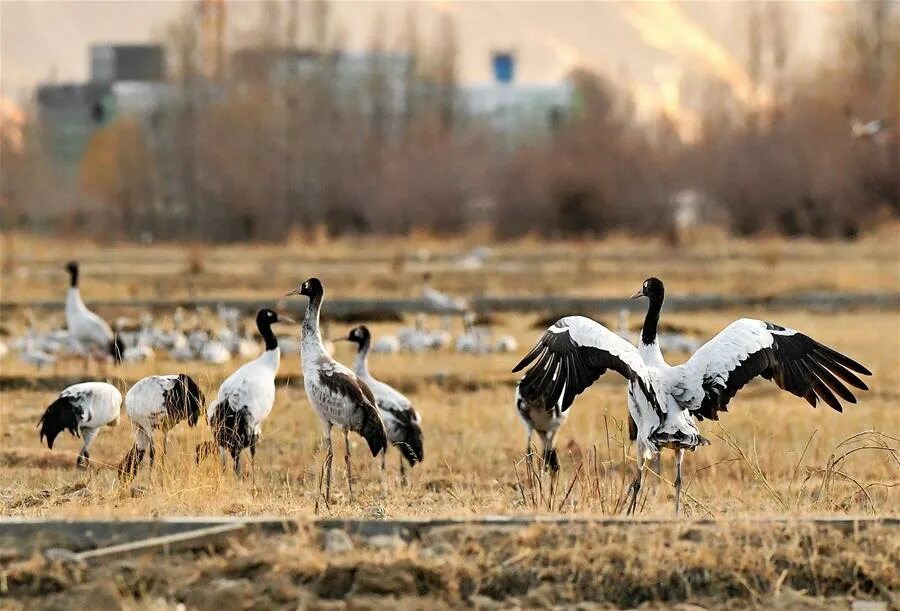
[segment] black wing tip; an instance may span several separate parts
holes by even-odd
[[[374,406],[369,406],[369,414],[358,433],[365,439],[373,457],[386,449],[388,443],[386,434],[383,423]]]
[[[405,441],[401,441],[393,444],[407,461],[412,468],[417,464],[424,461],[424,452],[419,445],[418,450],[409,443]]]
[[[873,374],[869,369],[857,361],[823,344],[817,342],[819,347],[827,356],[847,369],[859,374],[868,376],[872,376]]]

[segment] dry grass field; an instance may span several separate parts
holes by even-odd
[[[60,299],[66,287],[61,264],[75,251],[84,262],[82,290],[86,299],[185,296],[189,287],[205,295],[278,296],[309,275],[321,275],[330,295],[416,295],[420,270],[434,268],[439,288],[462,294],[484,293],[628,295],[651,273],[664,278],[671,294],[727,292],[760,294],[812,290],[898,291],[900,284],[896,227],[854,243],[817,244],[779,241],[715,244],[673,251],[653,242],[647,255],[633,239],[573,245],[574,266],[560,246],[520,243],[498,247],[483,269],[462,272],[447,262],[470,244],[415,241],[416,247],[366,241],[361,249],[344,241],[317,248],[237,247],[205,250],[193,273],[184,271],[199,254],[171,248],[54,243],[16,236],[17,268],[3,280],[2,300]],[[423,416],[427,459],[412,472],[409,487],[398,486],[397,454],[392,451],[385,479],[357,438],[354,453],[357,498],[350,504],[341,478],[329,514],[365,516],[435,516],[517,512],[615,513],[621,509],[621,496],[634,464],[621,435],[626,410],[623,383],[608,375],[579,399],[558,438],[564,464],[558,482],[529,482],[523,459],[524,431],[512,405],[513,365],[538,336],[537,314],[495,314],[493,329],[519,339],[519,354],[465,355],[452,352],[372,356],[372,372],[407,393]],[[740,393],[721,422],[701,425],[714,444],[688,456],[685,467],[688,515],[897,513],[900,475],[900,320],[896,311],[865,310],[836,312],[788,311],[664,313],[664,321],[682,326],[700,338],[709,338],[738,315],[756,316],[797,328],[865,363],[874,373],[870,391],[841,415],[826,408],[816,409],[760,380]],[[320,427],[303,393],[297,354],[284,354],[275,409],[266,424],[254,477],[241,481],[219,472],[213,461],[195,468],[191,448],[209,434],[205,427],[176,429],[167,461],[150,475],[145,470],[131,487],[119,486],[113,469],[131,444],[130,425],[124,416],[119,428],[103,431],[93,449],[96,468],[84,473],[69,469],[80,444],[64,437],[52,453],[38,443],[35,423],[64,382],[85,378],[80,362],[61,363],[54,373],[38,373],[11,356],[1,364],[5,381],[0,408],[2,428],[0,508],[6,515],[77,515],[311,514],[318,479]],[[150,363],[126,365],[107,372],[122,391],[145,374],[184,371],[196,377],[209,397],[237,363],[219,366],[167,362],[161,358]],[[644,515],[671,514],[671,457],[666,456],[660,485],[647,487],[641,507]],[[22,312],[9,311],[4,326],[21,330]],[[42,324],[61,324],[62,312],[37,313]],[[332,337],[343,336],[351,325],[332,323],[327,330]],[[352,362],[351,345],[338,343],[338,359]],[[399,325],[371,324],[375,336]],[[614,314],[599,315],[614,325]],[[424,248],[434,263],[422,261]]]
[[[462,295],[519,294],[630,295],[648,274],[662,277],[670,294],[713,293],[760,295],[814,291],[900,292],[900,233],[895,226],[853,244],[772,241],[704,243],[681,251],[625,239],[563,245],[522,242],[494,247],[490,261],[480,270],[461,270],[452,259],[478,242],[364,242],[294,243],[284,247],[174,248],[61,243],[16,236],[16,264],[2,279],[2,302],[62,299],[67,283],[61,264],[76,252],[84,263],[84,300],[240,296],[274,300],[311,274],[324,279],[328,296],[416,296],[422,271],[432,269],[440,289]],[[458,517],[503,514],[617,515],[635,464],[623,430],[626,408],[624,385],[614,375],[605,377],[579,399],[558,437],[562,467],[558,480],[530,476],[523,455],[526,438],[511,399],[516,378],[509,370],[542,332],[533,324],[547,313],[492,315],[494,332],[513,334],[521,344],[518,353],[480,356],[444,352],[370,357],[372,373],[407,393],[423,417],[426,461],[411,471],[408,486],[399,483],[397,452],[391,451],[384,477],[359,438],[353,438],[354,499],[347,497],[340,435],[336,435],[335,481],[332,504],[319,512],[333,517]],[[796,328],[866,364],[874,373],[869,391],[841,415],[823,406],[817,409],[761,380],[738,393],[720,423],[702,422],[701,429],[713,444],[685,457],[686,516],[731,519],[766,516],[793,517],[900,514],[900,318],[896,309],[843,311],[721,311],[663,314],[663,320],[706,340],[737,316],[754,316]],[[65,435],[52,452],[40,444],[35,423],[64,384],[98,377],[82,373],[80,362],[62,363],[55,371],[38,372],[11,356],[0,363],[0,515],[9,516],[109,517],[267,514],[312,518],[320,462],[320,426],[304,395],[297,354],[284,354],[274,410],[265,424],[253,475],[239,480],[210,461],[196,467],[192,448],[210,434],[204,423],[192,430],[181,424],[171,435],[169,456],[150,473],[145,466],[133,484],[120,486],[114,469],[132,443],[130,425],[124,415],[118,427],[102,431],[92,449],[93,468],[85,472],[73,469],[79,441]],[[424,605],[416,590],[447,606],[463,605],[464,573],[478,576],[478,593],[491,597],[488,581],[515,594],[519,583],[553,572],[555,559],[526,545],[509,554],[515,537],[475,543],[453,533],[453,560],[419,559],[427,545],[397,551],[354,552],[357,566],[400,566],[429,588],[411,588],[410,609]],[[788,546],[797,557],[753,573],[758,581],[726,583],[704,589],[701,597],[730,592],[749,606],[768,607],[790,568],[788,583],[799,589],[796,570],[821,584],[847,567],[839,563],[803,565],[804,545],[793,533],[776,530],[759,533],[753,545]],[[109,370],[108,380],[123,390],[146,374],[184,372],[196,377],[209,398],[237,362],[221,366],[158,360]],[[673,464],[666,452],[660,480],[643,487],[639,515],[671,518]],[[739,555],[754,535],[737,531],[703,562],[732,562],[731,572],[759,560]],[[522,590],[538,598],[515,598],[522,607],[572,603],[587,585],[575,580],[562,589]],[[249,562],[269,544],[252,542],[227,546],[225,560],[198,559],[201,573],[216,563]],[[582,541],[586,554],[604,554],[645,540],[599,533]],[[330,564],[317,555],[296,559],[289,555],[271,574],[298,576]],[[589,599],[617,606],[657,600],[694,600],[695,596],[634,595],[626,591]],[[635,563],[621,570],[646,574],[653,584],[677,577],[663,562]],[[898,553],[888,532],[853,547],[864,556],[870,543],[880,559]],[[3,328],[14,335],[24,327],[22,310],[4,309]],[[872,595],[898,586],[881,565],[879,587],[858,590]],[[62,312],[35,311],[41,326],[61,326]],[[650,545],[640,556],[699,553]],[[811,585],[803,596],[834,596],[842,585],[816,590]],[[569,534],[534,530],[520,536],[565,539]],[[352,362],[351,345],[338,343],[337,359]],[[544,572],[521,574],[524,554]],[[329,336],[344,336],[352,325],[330,323]],[[397,329],[398,323],[373,323],[373,335]],[[101,310],[107,318],[139,313]],[[286,326],[278,334],[297,334],[299,326]],[[288,539],[277,544],[294,551],[296,541]],[[568,559],[561,564],[577,574],[580,569]],[[614,312],[596,315],[615,325]],[[796,609],[790,597],[778,604]],[[642,313],[630,319],[638,327]]]

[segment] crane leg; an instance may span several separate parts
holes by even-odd
[[[554,450],[555,431],[549,431],[542,437],[543,441],[543,453],[544,471],[550,471],[555,475],[559,470],[560,466],[558,461],[558,457]]]
[[[77,458],[76,467],[80,469],[88,468],[90,459],[89,448],[98,433],[98,429],[82,429],[83,447]]]
[[[168,438],[169,430],[168,426],[164,424],[161,429],[162,435],[162,446],[161,461],[165,462],[168,452]]]
[[[637,462],[637,469],[636,476],[630,487],[630,501],[627,510],[627,515],[633,515],[636,507],[638,495],[641,489],[642,473],[645,459],[644,458],[642,450],[639,445],[638,449]]]
[[[676,475],[674,483],[675,489],[675,513],[677,517],[680,514],[681,502],[682,474],[682,465],[685,451],[682,447],[676,450],[675,462],[676,470]]]
[[[118,470],[120,482],[126,483],[135,477],[137,474],[139,466],[145,454],[145,449],[139,448],[136,443],[126,455],[120,465]]]
[[[342,427],[345,444],[345,456],[346,474],[349,493],[349,497],[351,504],[353,501],[352,478],[351,454],[349,436],[349,427]]]
[[[234,463],[234,473],[236,478],[241,478],[241,450],[236,448],[232,451],[232,455]]]
[[[219,453],[220,469],[224,471],[225,467],[226,467],[227,451],[226,447],[222,445],[219,445]]]
[[[531,474],[533,471],[533,444],[532,446],[533,428],[530,426],[526,426],[526,448],[525,453],[526,463],[529,469],[529,478],[531,478]]]
[[[316,497],[315,512],[318,513],[319,503],[319,499],[322,494],[322,487],[323,481],[326,481],[326,486],[325,499],[326,505],[330,503],[331,470],[332,466],[333,452],[331,433],[332,426],[330,422],[323,423],[324,438],[326,449],[326,454],[319,480],[318,493]]]

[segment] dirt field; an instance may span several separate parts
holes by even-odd
[[[22,577],[21,590],[116,596],[128,608],[168,608],[158,600],[191,600],[193,583],[219,582],[215,596],[290,606],[307,596],[328,601],[330,588],[353,587],[364,607],[394,595],[408,607],[478,603],[486,607],[498,601],[525,606],[564,604],[582,598],[611,606],[735,599],[737,607],[845,608],[857,593],[886,600],[897,579],[882,559],[897,555],[896,533],[875,531],[853,541],[776,529],[750,533],[736,529],[710,549],[681,532],[646,532],[636,539],[620,532],[572,533],[535,528],[516,536],[445,533],[443,539],[390,550],[355,551],[334,560],[307,553],[309,532],[277,543],[277,562],[267,541],[250,540],[146,570],[144,565],[106,567],[81,576]],[[472,244],[335,244],[324,258],[303,247],[228,248],[186,252],[182,249],[84,246],[84,299],[205,296],[277,296],[312,274],[321,275],[331,295],[417,296],[421,271],[434,269],[438,288],[461,294],[575,294],[628,296],[651,273],[664,279],[671,294],[734,292],[753,295],[816,290],[896,292],[900,289],[898,234],[895,229],[853,245],[776,242],[709,244],[671,253],[657,243],[644,250],[632,241],[572,245],[570,249],[523,243],[495,248],[489,264],[477,271],[460,270],[449,253],[462,253]],[[545,513],[593,515],[618,513],[635,464],[622,432],[626,409],[623,383],[608,375],[579,399],[558,438],[563,469],[557,481],[529,478],[524,458],[524,430],[512,406],[513,366],[540,334],[536,314],[495,314],[493,331],[515,335],[521,345],[517,354],[478,356],[444,352],[370,357],[373,374],[405,391],[423,416],[426,461],[412,470],[408,487],[399,483],[396,452],[391,452],[384,478],[359,439],[354,439],[354,500],[347,499],[340,438],[336,435],[334,502],[320,512],[327,516],[383,517]],[[839,414],[823,406],[816,410],[762,380],[741,391],[719,424],[700,424],[712,445],[687,456],[685,463],[686,517],[859,515],[897,516],[900,503],[900,323],[896,309],[830,312],[761,310],[734,312],[663,313],[663,320],[706,340],[737,316],[753,316],[796,328],[866,364],[875,374],[859,403]],[[119,485],[114,469],[132,442],[127,416],[117,428],[102,431],[91,451],[96,466],[85,473],[72,469],[79,442],[66,435],[52,453],[39,443],[35,423],[63,386],[86,378],[79,363],[64,363],[53,372],[38,372],[11,356],[0,364],[0,514],[7,516],[57,516],[280,515],[312,518],[320,461],[320,427],[303,393],[298,354],[284,354],[274,411],[265,424],[254,476],[239,481],[210,462],[193,465],[193,446],[209,436],[206,427],[175,429],[165,463],[126,486]],[[15,270],[3,278],[2,301],[62,298],[67,284],[61,266],[72,250],[54,242],[43,247],[19,236]],[[196,377],[209,397],[238,362],[218,367],[157,361],[111,369],[109,380],[123,390],[143,375],[184,371]],[[666,453],[661,481],[645,486],[639,506],[641,516],[671,516],[673,465]],[[22,329],[23,312],[9,310],[1,324],[12,334]],[[114,571],[131,576],[99,589],[83,585]],[[381,592],[367,574],[396,574],[396,584]],[[60,325],[62,312],[39,313],[42,326]],[[351,346],[338,344],[337,359],[352,361]],[[329,336],[343,336],[351,325],[330,324]],[[371,324],[375,337],[400,325]],[[779,552],[745,554],[748,544]],[[675,561],[689,563],[697,572],[673,570]],[[426,551],[436,546],[449,550],[447,558]],[[137,590],[148,593],[139,603],[128,602]],[[634,570],[616,589],[609,584]],[[297,326],[280,329],[278,333],[297,334]],[[598,315],[614,326],[615,314]],[[101,312],[107,317],[138,312]]]
[[[0,605],[13,609],[170,609],[174,608],[259,609],[290,608],[326,609],[545,608],[551,607],[673,609],[721,608],[740,609],[849,609],[864,601],[878,601],[872,610],[900,604],[896,557],[900,550],[895,529],[874,525],[852,529],[796,523],[765,525],[736,522],[719,525],[695,525],[687,522],[669,525],[635,524],[630,526],[540,525],[513,528],[452,526],[432,529],[411,541],[395,536],[349,537],[342,531],[320,531],[308,526],[291,535],[235,537],[164,555],[86,563],[35,557],[8,563],[3,567]]]

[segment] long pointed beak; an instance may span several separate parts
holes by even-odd
[[[299,289],[294,289],[284,294],[283,297],[286,297],[295,295],[299,295],[300,293]]]
[[[279,322],[284,323],[293,324],[297,322],[292,318],[281,314],[280,314],[278,315],[279,321]]]
[[[629,298],[631,299],[636,299],[640,298],[644,296],[643,290],[640,290],[634,294]]]

